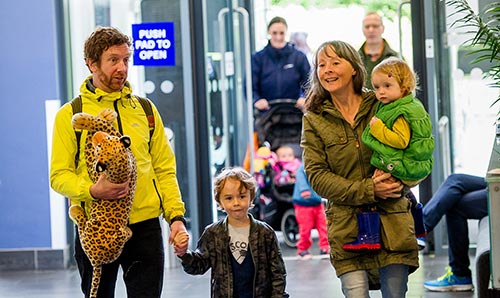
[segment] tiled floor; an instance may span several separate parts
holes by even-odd
[[[0,297],[33,298],[68,298],[83,297],[79,290],[79,280],[78,272],[73,269],[54,271],[14,271],[0,272]],[[340,283],[328,259],[322,259],[317,256],[308,261],[300,261],[295,258],[295,250],[282,246],[288,274],[287,281],[287,290],[291,297],[324,298],[343,297],[340,288]],[[476,298],[475,292],[449,293],[437,293],[427,292],[422,285],[424,280],[438,277],[444,273],[444,268],[447,264],[447,256],[436,257],[421,254],[421,267],[414,273],[410,275],[409,290],[406,297],[411,298],[421,297],[432,298]],[[162,297],[177,297],[188,298],[209,297],[209,272],[202,276],[191,276],[184,273],[181,267],[166,269],[165,273],[164,288]],[[119,278],[115,297],[121,298],[126,296],[123,284]],[[381,297],[380,292],[376,291],[371,293],[371,297]],[[318,254],[318,248],[314,246],[311,252]]]

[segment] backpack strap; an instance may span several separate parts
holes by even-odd
[[[72,107],[73,115],[77,113],[83,112],[82,111],[82,100],[80,95],[72,100],[71,99],[70,103]],[[77,149],[74,159],[75,166],[75,170],[78,166],[79,160],[80,146],[80,142],[82,131],[80,130],[75,130]],[[85,202],[82,201],[80,204],[83,209],[85,209]]]
[[[150,136],[148,144],[150,149],[150,144],[152,136],[154,132],[155,126],[155,120],[152,108],[152,105],[150,101],[146,98],[141,97],[136,95],[134,95],[136,98],[140,103],[146,115],[148,121],[149,131],[149,136]]]
[[[155,121],[151,102],[146,98],[141,97],[134,95],[140,103],[146,115],[148,121],[149,131],[149,136],[150,136],[148,144],[149,146],[155,127]],[[82,112],[82,100],[80,95],[72,100],[70,102],[74,114]],[[78,167],[80,148],[80,143],[82,131],[80,130],[75,130],[76,139],[77,143],[77,151],[75,157],[75,167]]]
[[[70,101],[70,103],[72,107],[73,115],[77,113],[83,112],[82,111],[82,101],[81,96],[79,96]],[[75,155],[75,168],[78,166],[80,149],[80,142],[82,131],[80,130],[75,130],[76,139],[77,147],[77,151]]]

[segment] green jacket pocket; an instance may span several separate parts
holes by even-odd
[[[387,200],[380,204],[379,203],[378,209],[380,214],[381,226],[381,241],[384,248],[389,251],[396,252],[403,252],[410,251],[415,249],[415,239],[413,218],[410,211],[410,202],[404,198],[394,200]]]

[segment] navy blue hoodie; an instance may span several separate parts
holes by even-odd
[[[253,103],[262,98],[269,100],[281,98],[297,99],[304,96],[304,85],[307,81],[310,70],[310,65],[306,55],[298,50],[291,43],[287,43],[283,48],[279,49],[273,48],[269,42],[267,46],[252,56]]]

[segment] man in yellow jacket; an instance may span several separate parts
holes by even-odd
[[[129,219],[129,226],[133,233],[132,238],[127,241],[121,255],[115,262],[104,265],[98,293],[98,297],[113,297],[119,265],[124,273],[123,277],[129,297],[160,297],[162,288],[164,261],[163,243],[160,222],[160,214],[170,225],[171,234],[169,239],[171,244],[177,234],[186,232],[184,215],[185,211],[177,180],[175,158],[164,132],[162,119],[155,106],[151,104],[156,128],[151,136],[146,114],[138,100],[132,93],[131,87],[127,80],[131,41],[129,37],[114,28],[105,27],[96,29],[85,42],[84,51],[86,64],[92,74],[80,86],[80,95],[83,112],[94,115],[106,108],[114,110],[119,117],[113,124],[121,134],[131,136],[131,149],[137,161],[138,179],[132,208]],[[113,184],[102,175],[95,184],[88,175],[85,159],[85,142],[87,131],[82,131],[81,142],[78,142],[71,121],[73,110],[69,102],[59,109],[55,120],[51,161],[50,178],[51,188],[70,199],[71,204],[83,205],[88,209],[93,200],[107,199],[111,200],[123,198],[129,191],[128,181],[122,184]],[[83,293],[88,297],[91,286],[92,274],[92,265],[82,249],[77,232],[75,244],[75,256],[82,280],[81,285]],[[177,251],[187,251],[188,241],[175,245]]]

